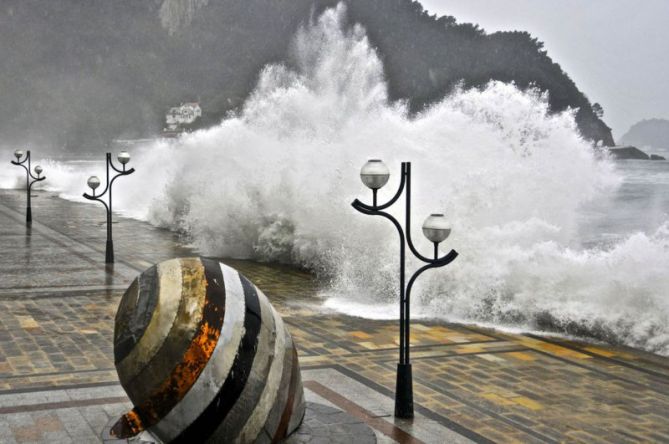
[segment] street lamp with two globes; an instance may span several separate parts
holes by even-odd
[[[16,150],[14,154],[17,160],[15,161],[11,161],[12,164],[23,167],[26,171],[26,184],[27,196],[26,219],[26,224],[29,225],[32,223],[31,198],[31,189],[34,183],[45,180],[46,176],[40,176],[43,171],[42,166],[36,165],[33,170],[36,176],[31,172],[31,151],[27,150],[25,158],[22,161],[24,154],[22,150]]]
[[[411,290],[416,279],[426,270],[445,266],[452,262],[459,254],[454,250],[439,258],[439,244],[449,236],[451,231],[443,214],[432,214],[425,221],[422,227],[425,237],[434,244],[434,258],[428,258],[419,253],[412,242],[411,231],[411,162],[402,162],[400,185],[394,196],[386,203],[379,205],[377,201],[377,193],[388,181],[390,174],[389,170],[381,160],[371,159],[361,169],[360,176],[363,183],[372,190],[372,205],[367,205],[357,199],[351,204],[354,208],[364,214],[384,217],[392,222],[398,232],[400,239],[400,320],[399,361],[397,368],[395,407],[395,416],[399,418],[414,418],[413,399],[412,371],[410,359],[410,300]],[[406,245],[413,255],[426,264],[414,272],[405,286],[405,257]],[[396,202],[405,190],[405,222],[404,229],[398,221],[391,215],[384,211]]]
[[[96,195],[96,190],[101,184],[100,179],[96,176],[90,176],[86,184],[92,189],[92,194],[84,193],[83,197],[89,200],[94,200],[102,203],[106,210],[107,216],[107,234],[105,262],[109,264],[114,263],[114,252],[112,236],[112,187],[113,183],[118,177],[132,174],[135,170],[132,168],[126,170],[126,165],[130,159],[130,155],[125,151],[123,151],[116,157],[121,165],[121,169],[117,168],[113,163],[111,157],[111,153],[106,153],[106,188],[100,193]],[[110,168],[114,170],[117,174],[110,179]],[[108,194],[107,203],[101,198],[106,194]]]

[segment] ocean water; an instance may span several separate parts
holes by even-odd
[[[386,221],[358,214],[349,204],[357,197],[370,202],[372,194],[359,182],[359,167],[369,158],[383,158],[391,170],[390,182],[380,193],[381,202],[391,196],[398,185],[400,161],[413,162],[413,234],[416,246],[428,255],[432,247],[420,234],[420,224],[429,213],[444,212],[454,229],[442,250],[454,248],[461,254],[450,266],[423,274],[413,290],[412,315],[526,330],[552,331],[611,341],[669,355],[669,192],[669,162],[615,161],[599,155],[578,135],[572,111],[549,115],[546,96],[534,91],[520,92],[514,85],[494,82],[479,90],[457,90],[418,115],[410,115],[404,103],[389,101],[381,59],[370,44],[362,27],[347,23],[345,7],[331,9],[296,33],[291,67],[273,64],[262,69],[256,88],[240,110],[209,129],[186,135],[175,141],[159,140],[131,148],[136,173],[115,183],[115,207],[120,213],[185,233],[202,254],[292,263],[314,270],[326,284],[319,301],[325,309],[371,318],[397,318],[397,235]],[[87,160],[42,159],[47,188],[79,201],[89,174],[102,172],[103,162]],[[0,187],[21,187],[20,175],[11,167],[0,171]],[[419,265],[409,260],[408,270]],[[392,210],[402,217],[401,206]]]
[[[615,162],[615,166],[622,179],[621,185],[609,193],[604,194],[580,211],[580,221],[579,234],[585,247],[613,246],[627,238],[630,233],[640,232],[651,235],[669,219],[669,161],[620,160]],[[651,152],[658,153],[663,151],[655,149]]]

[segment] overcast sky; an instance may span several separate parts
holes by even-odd
[[[477,23],[488,32],[503,30],[525,30],[544,42],[549,56],[563,68],[592,102],[599,102],[605,110],[604,121],[614,129],[614,136],[617,140],[636,122],[645,118],[660,117],[669,119],[669,0],[420,0],[424,7],[432,13],[455,16],[459,22]]]

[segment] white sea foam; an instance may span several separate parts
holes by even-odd
[[[115,184],[115,206],[130,215],[187,233],[203,254],[291,262],[311,268],[332,282],[323,296],[326,307],[368,317],[396,316],[397,263],[397,235],[387,221],[359,214],[349,204],[357,196],[369,201],[370,195],[358,179],[359,167],[369,158],[383,158],[392,170],[390,182],[379,198],[387,199],[398,186],[400,161],[412,160],[414,235],[417,246],[428,254],[431,246],[420,236],[420,223],[430,212],[445,212],[454,231],[444,247],[458,250],[461,256],[447,268],[427,272],[418,282],[413,295],[414,312],[418,315],[535,329],[544,328],[602,337],[669,355],[669,228],[661,225],[655,234],[631,233],[612,246],[584,248],[578,228],[581,209],[620,186],[621,178],[610,161],[596,158],[590,145],[579,137],[571,111],[549,115],[546,98],[535,91],[521,92],[514,86],[494,81],[484,89],[458,90],[416,116],[410,116],[404,104],[389,101],[381,62],[360,26],[347,26],[344,7],[329,10],[296,35],[292,67],[273,65],[263,68],[256,88],[240,112],[210,129],[184,136],[175,143],[157,142],[134,151],[132,163],[139,172]],[[50,186],[72,199],[79,195],[89,172],[80,167],[51,163],[45,167]]]

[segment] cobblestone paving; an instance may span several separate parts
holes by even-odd
[[[417,418],[412,423],[391,418],[398,341],[396,321],[372,321],[329,312],[319,308],[318,283],[307,273],[288,267],[225,260],[255,282],[268,296],[283,315],[299,347],[303,377],[311,400],[326,400],[341,409],[360,409],[381,442],[566,442],[601,443],[669,442],[669,359],[629,349],[533,335],[516,335],[469,326],[423,321],[412,324],[412,354]],[[37,193],[33,201],[33,227],[27,234],[23,221],[23,193],[1,191],[0,202],[0,442],[97,442],[102,426],[129,406],[113,368],[111,343],[114,315],[122,292],[136,274],[151,264],[171,257],[195,254],[170,233],[133,220],[119,219],[114,235],[118,263],[112,268],[104,267],[104,233],[102,208],[65,202],[48,193]]]

